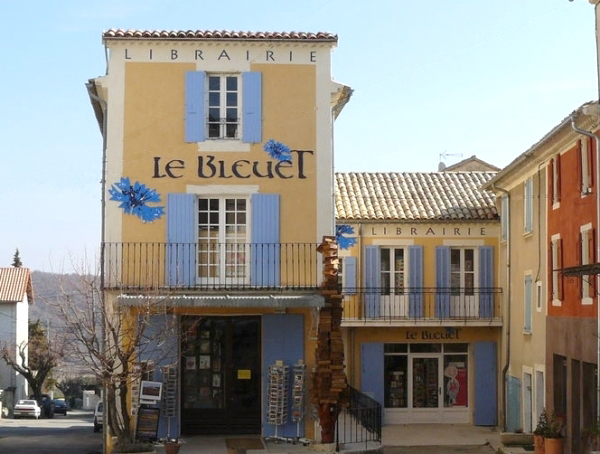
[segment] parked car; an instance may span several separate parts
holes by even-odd
[[[49,418],[53,418],[55,411],[55,406],[54,401],[50,395],[46,394],[41,394],[41,401],[37,403],[39,404],[42,410],[42,416]],[[31,394],[30,399],[35,399],[35,396]]]
[[[64,399],[54,399],[54,407],[55,405],[54,413],[57,414],[62,414],[66,416],[69,409],[69,407],[67,403]]]
[[[42,411],[36,400],[27,400],[21,399],[23,400],[18,400],[16,405],[14,406],[13,413],[14,418],[17,419],[21,417],[34,417],[38,420],[40,418]]]
[[[103,402],[100,400],[97,404],[94,413],[94,432],[99,432],[102,427],[103,423]]]

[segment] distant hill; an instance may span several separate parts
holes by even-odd
[[[68,293],[75,289],[81,277],[76,274],[62,274],[37,271],[32,271],[32,282],[34,297],[34,301],[29,308],[29,319],[32,321],[40,320],[45,326],[48,321],[51,327],[61,327],[63,324],[55,306],[60,303],[64,303],[66,291]]]

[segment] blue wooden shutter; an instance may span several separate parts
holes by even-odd
[[[490,318],[494,315],[494,248],[491,246],[481,246],[479,249],[479,285],[480,289],[479,306],[479,317]]]
[[[497,377],[496,342],[474,342],[475,384],[475,425],[482,426],[497,426]]]
[[[360,388],[361,392],[368,395],[381,404],[383,411],[384,405],[384,343],[376,342],[361,343],[361,384]]]
[[[379,304],[381,288],[380,279],[380,251],[378,246],[365,246],[365,269],[364,273],[365,277],[365,309],[367,318],[379,318],[380,314],[380,308]]]
[[[196,196],[192,194],[167,194],[167,227],[166,276],[168,285],[183,286],[191,286],[195,285],[196,245],[196,227],[195,206]]]
[[[253,194],[251,198],[252,237],[251,242],[251,282],[252,286],[269,287],[276,287],[280,285],[280,202],[278,194]]]
[[[423,246],[418,245],[408,247],[409,253],[409,316],[413,318],[423,318]]]
[[[343,293],[347,295],[352,295],[356,294],[356,286],[357,288],[356,279],[356,257],[343,257],[343,276],[345,281],[344,283]]]
[[[450,247],[446,246],[436,246],[436,315],[440,318],[448,318],[450,314]]]
[[[205,84],[205,72],[199,71],[187,71],[186,75],[185,100],[185,142],[200,142],[205,140],[205,102],[204,98]]]
[[[262,140],[262,73],[258,72],[244,72],[242,75],[243,114],[242,123],[243,130],[242,135],[242,141],[250,143],[260,143]]]
[[[303,316],[299,314],[270,314],[262,316],[262,356],[263,360],[262,369],[263,378],[262,383],[263,409],[263,436],[271,436],[275,434],[275,426],[267,423],[268,393],[268,379],[269,367],[279,360],[283,361],[284,365],[290,366],[290,382],[289,386],[291,391],[291,368],[300,360],[304,360],[304,331]],[[292,404],[290,391],[288,393],[288,416],[286,425],[278,427],[278,436],[291,437],[296,437],[296,423],[291,420],[291,412]],[[307,388],[310,374],[307,370],[306,380]],[[300,424],[301,436],[303,436],[304,424]]]

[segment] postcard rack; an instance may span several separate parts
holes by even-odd
[[[269,366],[268,407],[267,422],[275,426],[275,436],[268,438],[277,440],[286,441],[286,439],[278,436],[278,432],[279,426],[283,426],[287,423],[288,411],[288,400],[289,366],[284,365],[281,361],[277,361],[274,365]]]

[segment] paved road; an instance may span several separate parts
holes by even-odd
[[[467,445],[463,446],[425,446],[403,447],[387,447],[383,448],[383,454],[447,454],[451,453],[472,454],[491,454],[495,452],[493,448],[488,445],[478,445],[476,446]]]
[[[92,412],[84,412],[75,410],[68,413],[66,417],[62,415],[56,415],[51,419],[0,419],[0,453],[17,454],[102,454],[102,442],[101,433],[93,433]]]

